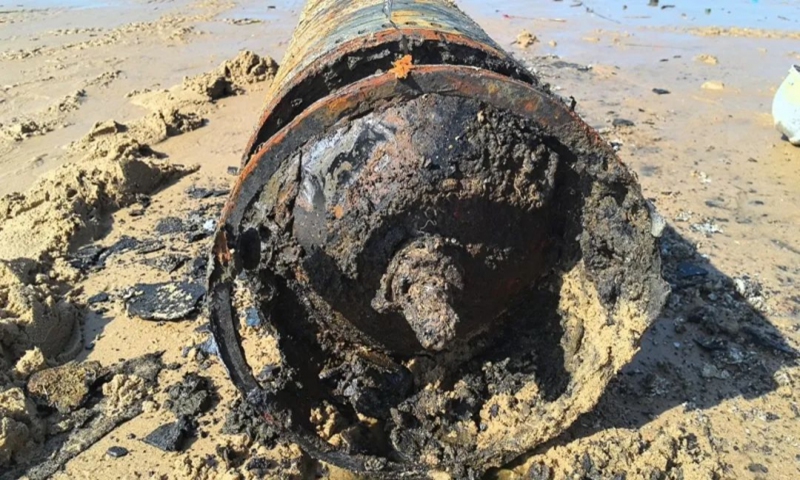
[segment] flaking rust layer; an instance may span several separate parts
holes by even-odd
[[[457,478],[474,478],[553,438],[595,405],[610,380],[637,352],[639,339],[662,307],[669,289],[661,278],[657,229],[635,179],[604,141],[534,79],[515,72],[513,60],[480,38],[457,41],[493,60],[459,63],[457,56],[430,55],[431,47],[402,40],[385,46],[395,69],[354,68],[349,79],[296,111],[283,128],[269,135],[269,123],[278,110],[267,111],[251,142],[244,167],[220,222],[211,259],[209,294],[212,329],[234,383],[270,424],[317,459],[378,477],[425,477],[439,470]],[[431,4],[467,33],[477,28],[459,13],[447,2],[395,2],[392,15]],[[275,338],[279,359],[253,369],[247,361],[260,355],[241,347],[270,343],[241,340],[244,334]],[[319,71],[354,56],[353,40],[318,57],[313,67]],[[311,1],[300,25],[307,30],[321,9],[329,13],[345,2]],[[365,19],[381,2],[348,2],[347,11]],[[255,307],[259,313],[258,327],[240,325],[238,310]],[[292,95],[304,84],[278,72]],[[296,40],[287,56],[303,54],[303,43]],[[402,28],[403,12],[385,29]],[[252,305],[241,305],[243,288]],[[278,92],[270,105],[285,103]]]

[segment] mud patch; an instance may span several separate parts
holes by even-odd
[[[111,120],[96,124],[86,136],[70,145],[71,162],[43,177],[27,193],[7,195],[0,200],[0,330],[0,389],[7,390],[31,377],[30,392],[49,409],[87,411],[96,387],[87,373],[69,370],[84,368],[74,364],[63,367],[76,375],[54,374],[45,367],[68,361],[82,349],[80,323],[85,311],[78,292],[73,292],[72,287],[85,273],[101,268],[110,256],[134,249],[143,254],[163,248],[154,242],[122,241],[110,247],[80,246],[105,230],[109,212],[139,202],[146,208],[149,194],[195,169],[172,164],[150,147],[169,137],[188,132],[205,125],[201,113],[211,99],[194,94],[188,103],[158,104],[149,116],[125,124]],[[194,312],[205,291],[199,285],[186,283],[173,290],[152,285],[144,286],[140,296],[130,302],[133,313],[154,319],[178,319]],[[145,386],[154,380],[141,381],[137,375],[103,378],[109,413],[103,420],[98,417],[95,431],[106,431],[132,415],[129,404],[146,397]],[[230,91],[241,91],[244,85],[267,80],[274,69],[274,61],[244,53],[220,67],[212,76],[222,77]],[[3,457],[3,465],[26,463],[17,452],[30,453],[29,442],[40,443],[42,438],[31,434],[33,423],[4,423],[8,441],[14,444]],[[33,135],[43,125],[54,125],[79,106],[84,93],[80,90],[42,113],[42,120],[17,129],[22,136]],[[202,226],[186,234],[197,240],[208,236]],[[98,77],[99,85],[116,77],[116,72]],[[221,195],[215,190],[209,190],[203,198]],[[76,444],[83,444],[97,435],[92,433]],[[54,463],[37,471],[50,471]]]
[[[85,402],[100,374],[100,365],[95,362],[89,362],[81,363],[71,362],[64,365],[40,372],[32,376],[28,382],[27,387],[33,398],[50,407],[55,408],[64,414],[80,407]]]
[[[152,398],[158,375],[164,367],[159,354],[151,354],[105,368],[95,362],[73,363],[41,372],[31,378],[27,386],[38,398],[60,410],[35,412],[32,401],[19,389],[11,389],[0,395],[0,415],[5,407],[8,411],[8,418],[18,423],[8,423],[9,441],[14,439],[14,444],[0,449],[6,470],[0,477],[4,480],[19,477],[23,472],[32,480],[49,478],[68,461],[88,448],[120,425],[141,414],[143,401]],[[14,435],[20,431],[19,422],[26,426],[25,436]],[[13,445],[25,445],[25,452],[15,450]]]
[[[139,317],[146,320],[167,321],[180,320],[186,318],[196,310],[199,301],[205,294],[205,288],[198,284],[186,282],[176,283],[154,284],[153,285],[141,284],[134,286],[131,295],[127,302],[127,310],[130,315]]]
[[[166,391],[168,398],[164,403],[164,407],[170,411],[177,417],[187,416],[193,418],[206,412],[210,409],[217,398],[209,379],[190,372],[180,383],[171,386]]]

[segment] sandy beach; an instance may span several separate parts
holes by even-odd
[[[283,444],[251,419],[208,342],[207,315],[201,299],[211,235],[240,167],[241,156],[263,110],[268,90],[305,2],[301,0],[258,2],[251,0],[33,0],[19,4],[0,1],[0,435],[0,478],[353,478],[334,467],[313,462],[294,445]],[[773,96],[792,65],[800,63],[800,1],[678,2],[652,7],[644,0],[626,6],[612,1],[560,2],[457,0],[456,4],[558,95],[576,100],[576,112],[612,145],[668,225],[661,246],[665,276],[673,292],[663,312],[644,337],[638,354],[613,380],[596,407],[563,434],[486,477],[502,479],[792,479],[800,477],[800,293],[800,149],[781,138],[770,115]],[[158,427],[172,422],[186,408],[197,421],[196,433],[181,451],[164,451],[142,440]],[[165,295],[180,294],[178,321],[130,301],[154,285],[163,285]]]

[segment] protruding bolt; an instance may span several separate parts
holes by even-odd
[[[430,236],[415,240],[396,253],[389,265],[381,281],[381,287],[372,302],[373,309],[380,312],[396,311],[402,313],[422,346],[427,350],[442,351],[456,336],[456,326],[459,321],[459,317],[453,306],[463,290],[462,274],[455,257],[455,248],[439,236]]]

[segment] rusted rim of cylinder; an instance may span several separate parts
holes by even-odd
[[[245,165],[254,158],[256,150],[286,124],[315,102],[331,94],[331,91],[316,91],[313,84],[329,69],[353,56],[364,56],[365,51],[375,48],[386,50],[391,49],[414,56],[415,52],[422,50],[424,45],[430,45],[436,49],[438,45],[467,49],[474,54],[482,54],[486,58],[474,65],[469,65],[467,61],[470,56],[460,55],[456,60],[463,63],[446,65],[474,66],[488,68],[494,72],[535,85],[535,79],[520,65],[506,53],[492,46],[463,35],[428,29],[404,29],[387,30],[354,39],[343,43],[335,49],[319,57],[312,68],[307,68],[294,75],[288,83],[278,86],[278,90],[270,98],[255,130],[249,140],[242,160]],[[377,69],[388,70],[395,56],[387,55],[359,67],[365,74],[346,79],[344,83],[351,84],[373,75]],[[304,99],[304,104],[296,107],[290,103],[295,99]],[[489,68],[492,63],[498,64],[497,68]],[[288,107],[288,112],[282,114]]]
[[[371,77],[344,88],[309,107],[256,151],[251,162],[243,170],[224,209],[215,237],[209,273],[209,309],[211,330],[219,346],[220,355],[234,383],[247,398],[262,407],[265,420],[283,431],[288,439],[297,443],[317,458],[354,471],[368,472],[367,461],[370,457],[348,455],[340,452],[317,437],[296,427],[291,420],[291,410],[266,397],[255,379],[245,358],[232,301],[234,280],[242,270],[237,245],[237,231],[246,211],[257,198],[262,188],[286,158],[312,136],[329,128],[339,121],[374,110],[390,100],[399,98],[412,99],[427,93],[471,98],[537,121],[545,131],[558,131],[571,137],[586,139],[591,146],[613,153],[603,140],[564,105],[528,84],[490,71],[469,67],[435,65],[415,67],[407,79],[398,79],[392,72]],[[389,471],[397,478],[424,477],[424,467],[387,463],[381,472],[384,477]]]

